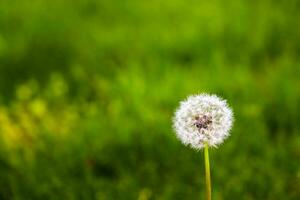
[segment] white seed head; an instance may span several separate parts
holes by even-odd
[[[201,94],[197,95],[189,96],[186,100],[181,102],[179,107],[176,111],[173,121],[173,125],[177,136],[183,144],[188,145],[195,149],[202,149],[206,145],[215,147],[220,144],[229,136],[229,132],[232,126],[233,120],[233,116],[232,111],[227,105],[226,101],[216,96],[216,95]]]

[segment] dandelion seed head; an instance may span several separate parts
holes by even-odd
[[[185,100],[181,102],[179,107],[176,111],[173,121],[173,125],[177,136],[183,144],[188,145],[195,149],[202,149],[206,145],[215,147],[222,143],[230,134],[229,132],[232,126],[233,121],[233,117],[232,110],[228,106],[226,101],[222,99],[215,95],[203,94],[190,96]]]

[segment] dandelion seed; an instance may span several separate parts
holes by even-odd
[[[232,111],[227,105],[226,101],[216,96],[216,95],[201,94],[188,97],[185,101],[182,101],[180,105],[175,114],[174,121],[174,128],[176,132],[177,137],[181,140],[183,144],[188,145],[196,149],[202,149],[206,145],[215,147],[220,144],[229,136],[229,132],[231,128],[233,119]]]

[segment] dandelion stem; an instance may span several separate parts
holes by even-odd
[[[210,171],[209,154],[209,149],[208,145],[205,145],[204,151],[205,165],[205,169],[206,185],[206,200],[211,200],[211,182]]]

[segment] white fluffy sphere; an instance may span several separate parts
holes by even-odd
[[[189,97],[185,100],[181,102],[179,107],[176,111],[173,121],[173,125],[176,132],[177,137],[181,140],[183,144],[188,145],[196,149],[202,149],[206,145],[215,147],[220,144],[229,136],[229,132],[232,126],[233,120],[233,116],[232,111],[227,105],[226,101],[216,96],[216,95],[201,94],[199,95],[194,95]]]

